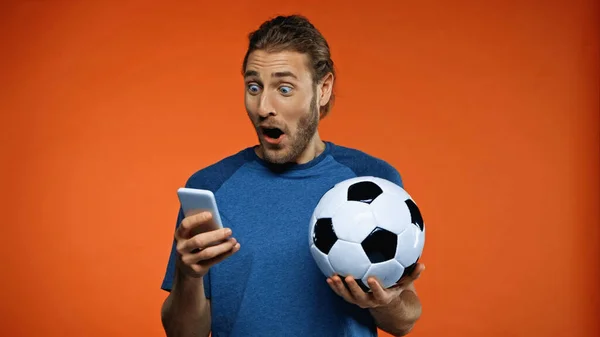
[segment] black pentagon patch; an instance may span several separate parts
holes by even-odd
[[[421,229],[422,232],[424,228],[424,224],[422,216],[420,211],[418,207],[414,202],[413,200],[409,199],[405,201],[406,204],[409,209],[411,216],[411,222]]]
[[[393,259],[395,256],[397,245],[397,235],[389,231],[379,227],[376,227],[363,241],[361,244],[371,263],[378,263]]]
[[[355,281],[359,286],[365,293],[370,292],[370,289],[363,283],[361,279],[355,279]],[[347,290],[351,291],[347,283],[346,282],[344,277],[340,277],[342,281]]]
[[[383,193],[382,189],[378,185],[373,182],[369,181],[363,181],[351,185],[348,189],[348,193],[347,197],[348,201],[356,201],[363,202],[369,204],[377,197]]]
[[[319,250],[325,254],[328,254],[332,247],[338,239],[333,228],[332,222],[332,218],[321,218],[316,221],[314,229],[313,236],[313,241],[315,245]]]

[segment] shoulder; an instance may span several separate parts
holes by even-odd
[[[220,188],[222,184],[228,180],[234,173],[250,160],[248,155],[249,147],[236,153],[226,157],[210,165],[195,172],[188,178],[185,186],[189,188],[195,188],[211,190],[214,193]]]
[[[347,167],[351,170],[358,176],[373,176],[391,181],[401,186],[403,186],[401,175],[395,167],[383,159],[372,155],[360,150],[335,144],[332,144],[331,149],[331,156],[339,163]]]

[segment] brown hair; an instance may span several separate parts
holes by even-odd
[[[268,52],[291,51],[307,54],[309,59],[309,66],[314,85],[318,84],[329,72],[335,76],[334,66],[331,56],[329,45],[323,36],[306,17],[299,15],[291,15],[289,16],[278,16],[261,24],[259,28],[248,35],[249,45],[243,61],[242,73],[244,74],[249,54],[256,50],[263,50]],[[334,97],[333,89],[328,103],[320,108],[321,119],[330,112]]]

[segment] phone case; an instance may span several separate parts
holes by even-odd
[[[220,229],[223,227],[214,194],[209,190],[196,189],[190,188],[179,188],[177,192],[181,205],[183,211],[186,216],[192,213],[197,213],[203,211],[208,211],[212,213],[213,219]]]

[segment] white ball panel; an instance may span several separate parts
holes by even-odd
[[[336,209],[346,201],[346,191],[342,189],[332,188],[325,193],[321,198],[318,203],[313,212],[313,216],[317,218],[331,218]]]
[[[371,264],[368,258],[364,252],[360,244],[339,240],[333,245],[333,246],[328,255],[328,258],[334,271],[341,276],[350,276],[350,275],[356,279],[362,278],[370,266]]]
[[[310,250],[313,257],[318,267],[325,276],[330,277],[334,275],[335,273],[328,259],[328,256],[324,254],[313,244],[310,245]]]
[[[379,227],[386,229],[396,234],[400,234],[409,226],[415,226],[411,224],[411,216],[409,208],[406,205],[403,199],[391,193],[384,193],[377,198],[371,203],[370,207]]]
[[[343,240],[357,243],[361,243],[375,228],[377,226],[376,221],[369,205],[365,203],[354,201],[347,201],[340,206],[335,212],[332,221],[335,232],[338,238]]]
[[[316,219],[314,215],[314,213],[311,217],[311,219],[309,224],[308,239],[309,245],[310,247],[313,243],[313,236],[314,228],[316,223]]]
[[[377,278],[384,288],[388,288],[396,284],[404,272],[404,268],[398,261],[394,260],[389,260],[387,261],[371,265],[362,280],[365,285],[370,288],[367,281],[369,277],[373,276]]]
[[[419,241],[417,244],[417,248],[420,253],[421,256],[423,252],[426,235],[426,227],[424,227],[422,231],[419,231],[417,236]]]
[[[425,232],[421,230],[414,225],[411,224],[405,231],[398,235],[397,249],[395,259],[399,261],[405,268],[415,263],[418,258],[421,254],[424,246]]]

